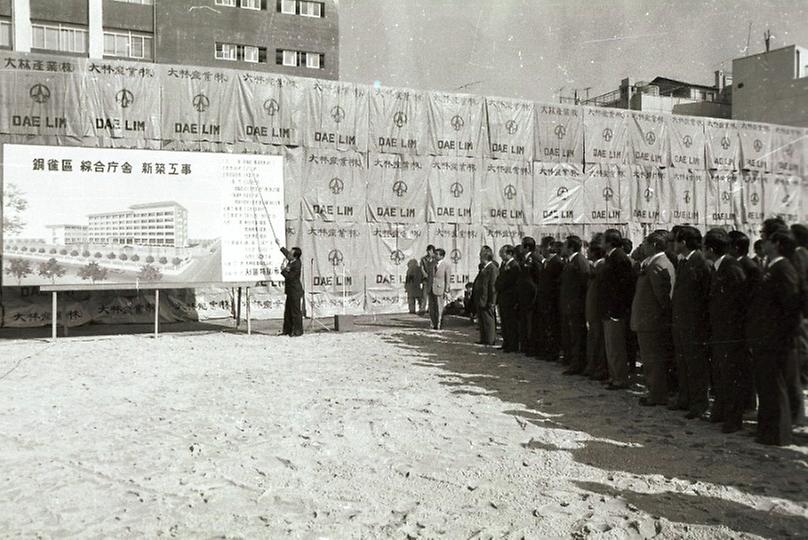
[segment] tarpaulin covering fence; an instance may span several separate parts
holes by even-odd
[[[0,55],[0,143],[283,155],[288,243],[304,249],[304,287],[314,295],[306,298],[317,315],[406,310],[405,280],[408,261],[420,258],[428,242],[444,248],[452,268],[452,289],[457,293],[475,273],[479,246],[518,242],[522,235],[587,234],[613,225],[635,238],[656,228],[691,222],[703,229],[715,225],[753,231],[763,218],[777,214],[790,221],[808,219],[808,181],[806,157],[808,129],[728,120],[532,102],[523,100],[371,86],[247,71],[23,54],[8,51]],[[227,289],[196,289],[195,294],[166,295],[166,318],[225,317],[235,310],[233,292]],[[98,305],[98,295],[64,305],[68,325],[96,321],[137,320],[148,303],[122,295],[116,302]],[[6,290],[4,325],[15,326],[43,324],[39,297]],[[251,308],[256,317],[279,317],[283,307],[282,282],[254,290]],[[14,287],[14,280],[4,274],[2,285]]]

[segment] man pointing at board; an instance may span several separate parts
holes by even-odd
[[[291,251],[281,246],[276,237],[276,243],[287,260],[282,264],[281,273],[285,280],[285,291],[286,297],[282,335],[294,337],[303,335],[302,312],[302,303],[304,292],[301,280],[301,273],[302,265],[301,260],[302,252],[299,247],[293,247]]]

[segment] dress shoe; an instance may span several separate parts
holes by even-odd
[[[619,385],[611,383],[609,383],[606,387],[607,390],[624,390],[628,388],[628,386],[626,385]]]
[[[579,370],[577,370],[572,368],[568,368],[562,372],[562,375],[568,376],[573,375],[579,375],[583,373]]]
[[[721,429],[721,432],[727,434],[736,432],[741,430],[742,429],[742,425],[736,425],[724,424]]]
[[[652,407],[658,405],[656,402],[652,401],[649,397],[645,396],[639,398],[639,403],[641,406]]]
[[[680,405],[676,403],[672,403],[667,406],[668,409],[673,411],[682,410],[687,410],[689,409],[685,406]]]
[[[704,415],[704,411],[689,411],[685,416],[686,419],[693,419],[700,418]]]
[[[715,414],[711,414],[709,421],[711,423],[722,423],[725,421],[724,420],[723,416]]]

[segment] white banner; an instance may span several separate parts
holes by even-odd
[[[667,179],[671,189],[670,201],[671,209],[669,216],[671,224],[700,224],[705,222],[706,198],[707,183],[706,178],[706,172],[702,169],[690,169],[679,167],[675,167],[666,171]]]
[[[534,156],[535,105],[531,102],[513,100],[486,98],[486,115],[488,123],[489,142],[486,157],[493,158],[525,159],[531,160]]]
[[[665,116],[665,121],[669,129],[670,159],[672,167],[696,170],[705,168],[705,146],[706,142],[705,129],[705,118],[693,117],[674,114]]]
[[[767,124],[748,122],[738,122],[737,127],[740,141],[741,159],[741,169],[761,172],[770,171],[772,163],[771,155],[772,153],[772,133],[771,126]]]
[[[707,158],[707,167],[711,169],[719,169],[738,170],[740,161],[740,140],[736,123],[730,120],[724,120],[708,118],[705,122],[706,150]]]
[[[485,102],[483,96],[465,95],[431,92],[429,96],[429,129],[431,146],[429,153],[437,155],[476,157],[482,154],[484,145],[487,144],[487,124],[484,120]]]
[[[369,129],[370,137],[369,150],[381,153],[427,154],[428,122],[428,102],[426,94],[412,90],[389,88],[378,88],[371,91],[370,98]]]
[[[668,183],[665,173],[659,167],[638,165],[629,167],[631,178],[631,200],[632,216],[634,220],[644,223],[667,223],[669,219],[671,188]]]
[[[641,112],[629,111],[628,120],[629,132],[630,160],[633,164],[666,167],[669,163],[667,126],[662,115]]]
[[[480,212],[483,223],[498,224],[528,225],[532,221],[533,205],[533,179],[532,162],[524,161],[494,160],[486,159],[482,161],[484,169],[482,185],[482,189],[475,192],[479,198]]]
[[[316,147],[365,152],[368,147],[368,99],[369,89],[364,86],[334,81],[316,80],[309,80],[305,83],[306,115],[304,138],[304,145],[310,148]]]
[[[546,225],[580,223],[586,222],[584,198],[584,180],[582,166],[570,164],[535,162],[533,179],[534,185],[534,223],[538,225]]]
[[[584,172],[584,207],[585,219],[587,223],[611,225],[630,221],[630,199],[628,170],[625,166],[601,163],[594,163],[586,166]]]
[[[370,153],[369,158],[368,191],[367,196],[367,221],[373,223],[409,223],[422,224],[426,223],[427,192],[431,157],[415,156],[407,156],[395,154],[378,154]]]
[[[367,187],[367,178],[366,157],[358,152],[348,151],[344,152],[328,149],[314,149],[304,151],[302,200],[303,206],[303,217],[308,220],[331,222],[365,222],[365,211]]]
[[[461,223],[468,224],[479,221],[475,207],[479,191],[480,161],[476,159],[466,158],[440,157],[431,157],[428,176],[428,197],[427,218],[428,222],[451,223]]]
[[[740,196],[741,183],[736,172],[728,170],[710,170],[708,178],[706,221],[707,225],[734,226],[741,221],[736,214],[736,210],[741,205],[733,199]]]
[[[405,289],[407,269],[413,264],[417,266],[419,260],[424,254],[428,243],[426,224],[369,224],[366,272],[366,299],[367,311],[373,313],[395,313],[407,311],[407,294]]]
[[[554,105],[537,103],[536,108],[537,117],[536,136],[536,159],[545,162],[581,163],[583,159],[583,142],[584,138],[583,111],[579,106]]]
[[[246,282],[272,279],[279,275],[282,256],[274,247],[272,230],[282,233],[284,226],[283,158],[279,157],[157,151],[11,145],[4,145],[3,173],[5,194],[13,193],[19,202],[4,222],[5,279],[20,285],[89,285],[105,283],[135,284],[159,282],[191,285],[208,282]]]
[[[764,209],[766,217],[780,217],[788,223],[797,222],[800,216],[800,198],[802,187],[801,177],[790,175],[768,174],[764,176],[764,192],[765,200]]]
[[[595,107],[583,107],[584,115],[584,133],[585,163],[601,163],[622,164],[626,163],[628,142],[628,135],[627,112],[619,109]]]

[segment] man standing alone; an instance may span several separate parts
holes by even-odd
[[[304,292],[301,280],[301,276],[302,264],[300,259],[302,255],[302,250],[298,247],[293,247],[290,251],[280,245],[276,238],[276,243],[287,260],[282,267],[281,272],[285,281],[285,288],[286,300],[284,312],[283,335],[294,337],[303,335],[302,312],[302,303]]]

